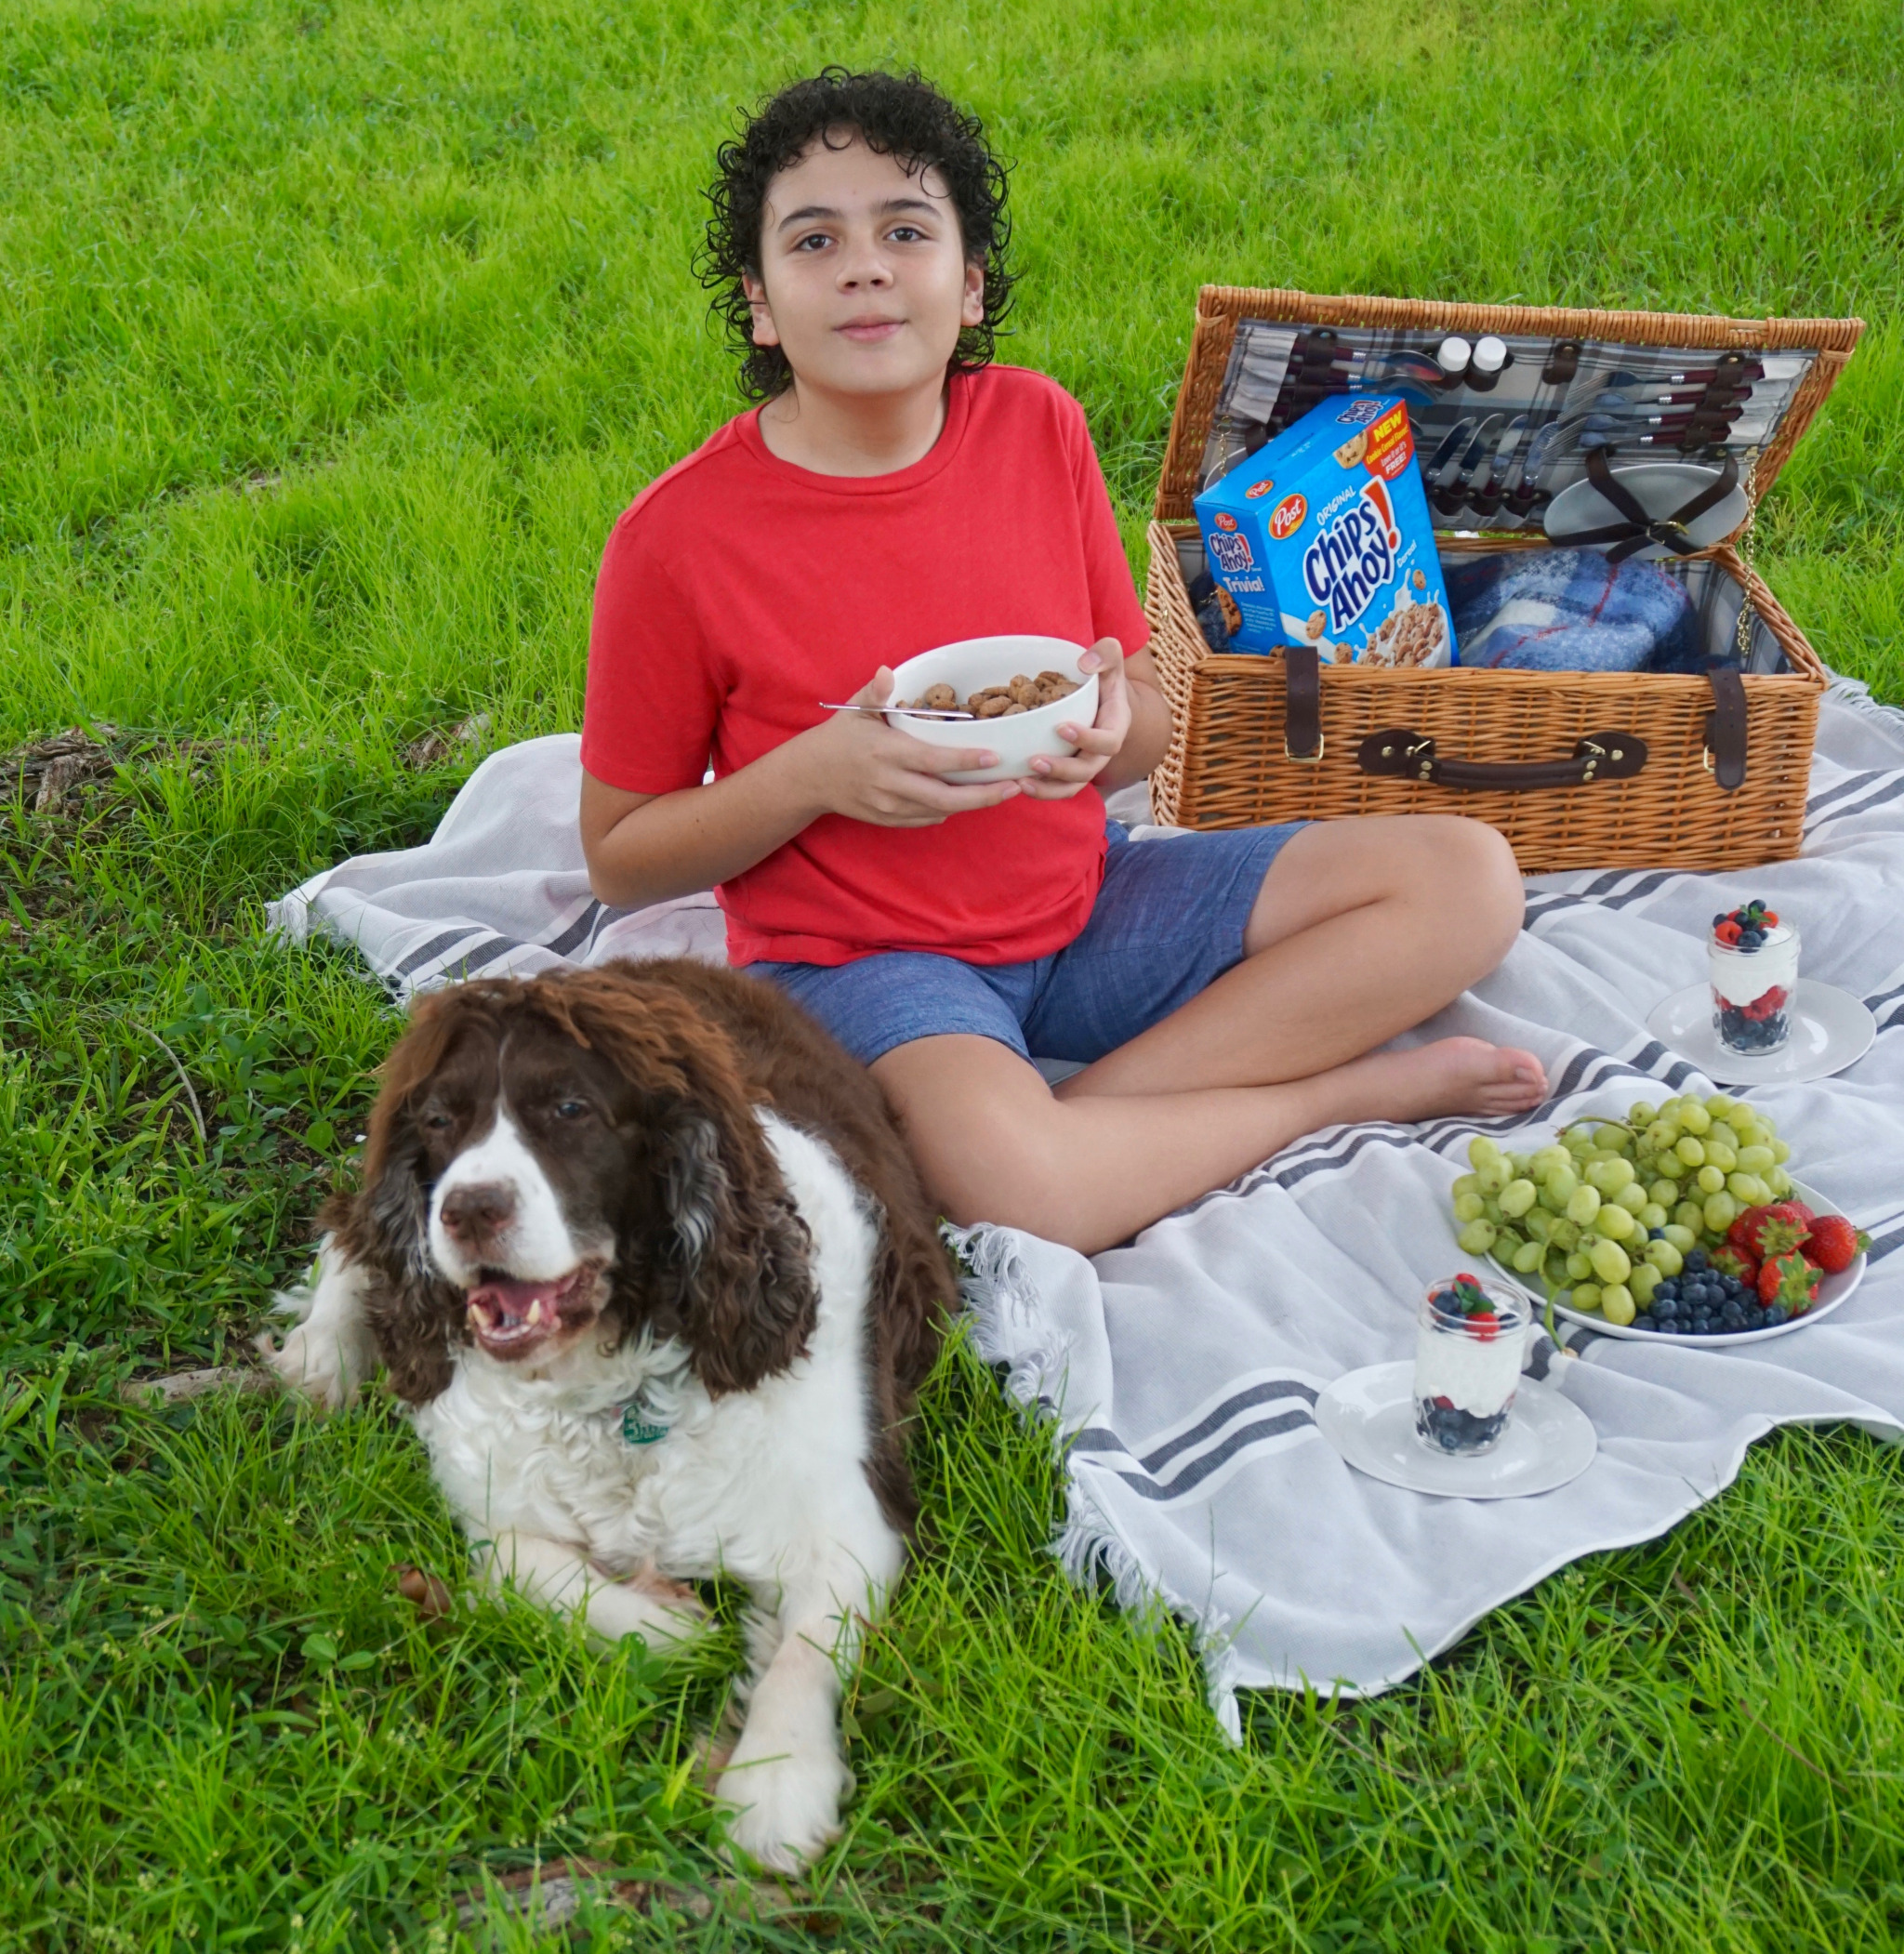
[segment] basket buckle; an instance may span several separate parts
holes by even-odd
[[[1299,755],[1290,751],[1286,733],[1283,745],[1284,760],[1293,764],[1305,765],[1316,765],[1320,763],[1326,751],[1326,733],[1318,732],[1316,750],[1312,754]]]

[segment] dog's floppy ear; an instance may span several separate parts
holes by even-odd
[[[461,1317],[461,1299],[434,1268],[427,1244],[430,1195],[425,1150],[412,1102],[437,1067],[462,1016],[455,992],[422,999],[409,1027],[384,1063],[381,1089],[369,1123],[361,1191],[340,1198],[327,1217],[346,1252],[374,1274],[364,1310],[393,1391],[413,1405],[430,1401],[448,1387],[451,1376],[451,1338]]]
[[[665,1206],[673,1234],[672,1272],[680,1281],[676,1300],[694,1371],[713,1395],[753,1388],[803,1353],[816,1317],[817,1299],[810,1271],[811,1236],[787,1194],[745,1101],[738,1111],[751,1134],[735,1132],[730,1108],[715,1113],[703,1103],[685,1103],[666,1129],[661,1157]]]
[[[678,993],[659,984],[634,984],[624,971],[566,973],[548,985],[546,1003],[580,1042],[597,1050],[621,1072],[645,1102],[651,1164],[662,1213],[662,1237],[649,1246],[649,1272],[658,1304],[678,1322],[694,1372],[714,1396],[751,1389],[803,1354],[818,1313],[808,1231],[791,1200],[746,1089],[737,1056],[725,1034]]]

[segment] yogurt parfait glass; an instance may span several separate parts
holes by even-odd
[[[1726,1050],[1743,1055],[1769,1054],[1785,1046],[1790,1034],[1790,1009],[1797,984],[1800,952],[1800,932],[1756,901],[1715,919],[1709,942],[1709,974],[1715,1036]]]
[[[1415,1428],[1419,1441],[1431,1451],[1450,1456],[1479,1456],[1493,1449],[1506,1429],[1519,1380],[1531,1310],[1525,1295],[1461,1273],[1431,1287],[1419,1311],[1414,1381]]]

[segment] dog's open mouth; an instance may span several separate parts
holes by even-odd
[[[594,1318],[600,1261],[585,1261],[563,1276],[546,1280],[526,1280],[487,1268],[465,1296],[469,1325],[479,1344],[493,1356],[518,1357],[564,1329],[578,1327]]]

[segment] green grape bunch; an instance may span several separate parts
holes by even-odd
[[[1470,1171],[1455,1181],[1452,1194],[1459,1245],[1470,1256],[1488,1255],[1523,1280],[1539,1282],[1549,1300],[1568,1293],[1571,1305],[1623,1327],[1646,1308],[1659,1283],[1681,1273],[1686,1254],[1723,1246],[1729,1226],[1743,1210],[1787,1197],[1793,1186],[1785,1166],[1791,1152],[1766,1114],[1726,1094],[1685,1095],[1658,1105],[1637,1102],[1623,1119],[1587,1118],[1563,1128],[1554,1142],[1532,1153],[1505,1152],[1487,1137],[1475,1137],[1469,1148]]]

